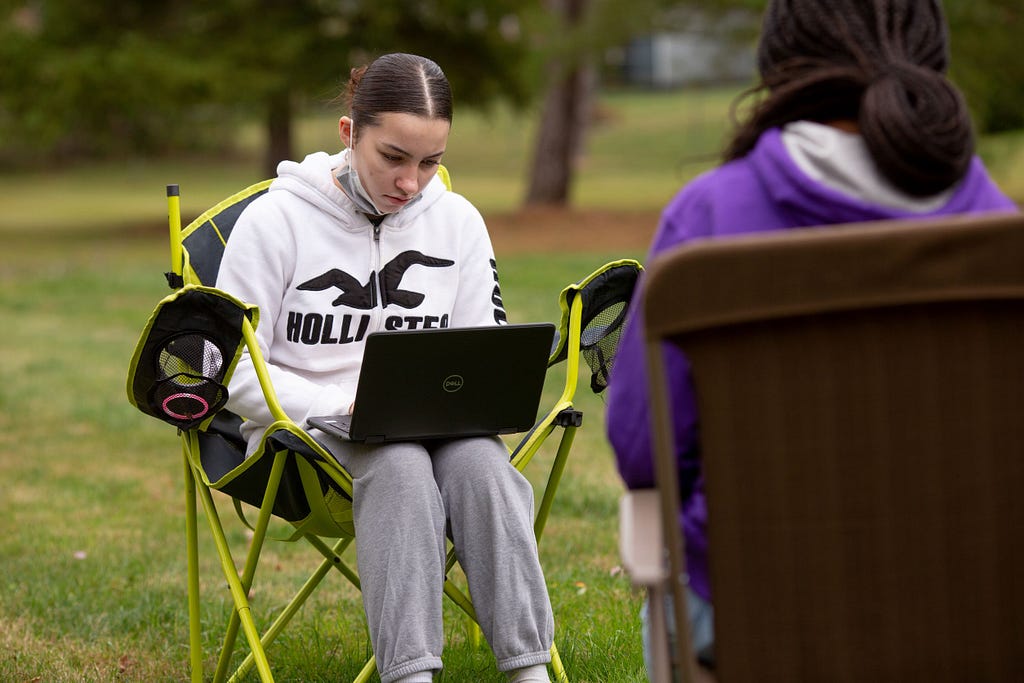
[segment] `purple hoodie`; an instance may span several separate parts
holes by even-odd
[[[680,191],[664,210],[647,258],[693,238],[875,220],[1016,209],[1013,203],[994,185],[979,159],[973,161],[966,175],[944,205],[928,214],[875,205],[842,193],[809,177],[789,156],[778,128],[764,133],[751,154],[705,173]],[[642,334],[635,305],[620,342],[608,390],[606,432],[615,452],[620,475],[628,488],[645,488],[654,486],[649,409]],[[682,498],[680,524],[685,537],[687,570],[691,588],[704,599],[711,600],[707,566],[706,509],[698,449],[698,422],[695,397],[685,356],[668,346],[665,352],[674,419],[674,432]],[[615,382],[619,374],[630,381]]]

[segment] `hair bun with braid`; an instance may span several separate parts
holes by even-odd
[[[939,0],[771,0],[765,10],[758,50],[761,84],[745,95],[760,95],[748,119],[737,129],[724,157],[732,160],[748,153],[767,129],[800,120],[821,122],[856,121],[879,171],[897,187],[913,196],[929,196],[955,185],[969,168],[974,151],[974,134],[968,109],[962,95],[944,75],[949,61],[948,31]]]
[[[892,60],[881,65],[862,96],[858,123],[866,144],[881,172],[899,188],[914,196],[929,196],[949,188],[963,176],[971,161],[974,151],[974,136],[966,104],[961,94],[944,75],[932,69],[903,60]]]

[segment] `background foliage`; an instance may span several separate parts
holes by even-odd
[[[245,117],[265,121],[271,151],[287,145],[291,118],[295,109],[311,102],[321,103],[336,95],[347,81],[349,68],[382,51],[422,52],[443,63],[461,100],[471,105],[499,98],[521,104],[527,97],[526,45],[515,17],[532,3],[496,0],[484,4],[465,0],[426,0],[412,4],[391,0],[356,1],[296,0],[229,0],[213,3],[196,0],[168,0],[158,3],[97,0],[85,4],[74,0],[4,1],[0,8],[0,125],[4,157],[9,164],[35,157],[149,155],[208,147]]]
[[[974,114],[977,127],[984,132],[996,133],[1024,128],[1024,62],[1019,55],[1020,36],[1024,33],[1024,5],[1017,0],[947,0],[944,4],[951,27],[952,75],[957,84],[964,90]]]
[[[693,18],[741,8],[750,13],[751,22],[736,39],[750,45],[764,0],[491,0],[485,4],[469,0],[228,0],[212,3],[196,0],[168,0],[158,3],[113,0],[0,0],[0,163],[10,168],[61,159],[163,155],[222,146],[232,128],[245,120],[259,120],[265,131],[264,175],[290,149],[293,114],[325,107],[347,81],[348,69],[383,51],[400,50],[427,53],[444,65],[462,105],[485,107],[501,102],[520,107],[540,100],[564,70],[586,64],[600,66],[610,49],[653,31],[685,28]],[[968,95],[981,131],[996,132],[1024,127],[1024,61],[1018,58],[1016,42],[1024,12],[1019,0],[945,0],[954,53],[953,76]],[[546,126],[558,120],[539,111]]]

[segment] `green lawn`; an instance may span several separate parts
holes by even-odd
[[[6,240],[0,267],[0,316],[6,323],[0,342],[0,472],[7,483],[0,495],[0,570],[4,577],[0,607],[0,681],[180,681],[188,679],[182,467],[174,430],[137,412],[125,399],[125,374],[135,343],[154,304],[168,292],[161,273],[167,268],[164,183],[177,180],[187,195],[186,216],[255,178],[240,164],[130,162],[72,169],[60,174],[1,177],[0,230]],[[615,504],[621,490],[602,430],[603,403],[588,391],[585,377],[579,401],[586,417],[541,547],[557,621],[557,641],[573,681],[644,681],[636,614],[640,601],[618,569]],[[349,680],[364,662],[368,647],[358,594],[333,576],[271,652],[279,681]],[[583,253],[502,258],[502,290],[512,319],[556,321],[558,291],[609,259],[639,254]],[[315,559],[301,545],[272,543],[257,579],[253,602],[257,620],[271,620]],[[468,641],[465,618],[449,610],[445,681],[501,681],[489,652]],[[208,534],[200,533],[204,587],[203,640],[212,654],[230,606]],[[500,169],[489,178],[457,160],[467,195],[474,181],[501,189]],[[236,523],[229,534],[236,546],[245,547],[245,529]],[[552,455],[543,451],[528,473],[537,474]]]
[[[125,399],[125,375],[134,345],[155,303],[168,292],[161,273],[167,269],[165,183],[181,183],[186,218],[259,177],[244,147],[236,160],[110,163],[37,174],[0,176],[0,321],[0,477],[0,589],[0,681],[182,681],[188,679],[182,467],[174,430],[134,410]],[[640,600],[618,568],[616,502],[622,491],[603,432],[603,404],[583,383],[579,398],[586,417],[541,547],[556,616],[556,638],[573,682],[644,682],[637,615]],[[731,90],[652,95],[618,94],[605,97],[574,194],[581,207],[656,208],[709,161],[721,142]],[[523,174],[532,136],[529,116],[500,111],[489,117],[459,113],[447,160],[459,190],[479,203],[485,214],[515,209],[523,193]],[[368,649],[357,594],[335,579],[301,613],[291,632],[271,651],[281,680],[312,681],[352,678]],[[635,254],[584,251],[501,256],[503,295],[513,320],[557,320],[557,292],[605,261]],[[253,599],[257,620],[270,619],[313,558],[300,545],[275,543],[269,547]],[[488,652],[469,643],[464,619],[449,611],[445,681],[500,681]],[[982,141],[981,149],[997,180],[1015,197],[1024,197],[1024,138],[1012,135]],[[203,642],[212,651],[230,605],[209,540],[201,527],[205,597]],[[333,146],[333,122],[319,115],[302,122],[299,139],[304,150]],[[232,541],[245,544],[244,528],[233,524]]]
[[[181,187],[183,216],[193,216],[229,194],[261,178],[252,142],[256,132],[248,128],[240,131],[239,152],[231,158],[153,162],[129,160],[27,174],[0,175],[0,234],[30,232],[36,235],[61,235],[78,230],[95,234],[165,224],[165,184],[176,183]],[[616,208],[647,208],[663,204],[684,181],[707,166],[707,157],[717,152],[726,122],[725,113],[733,90],[708,90],[685,95],[652,95],[618,94],[604,98],[597,109],[596,121],[573,193],[577,205]],[[498,109],[488,114],[458,112],[444,163],[452,172],[457,191],[473,199],[484,214],[517,209],[524,195],[526,166],[532,147],[535,113]],[[338,150],[336,117],[330,113],[303,118],[296,129],[296,158],[316,150]]]
[[[158,239],[87,244],[20,270],[16,279],[4,278],[0,295],[0,316],[9,323],[0,346],[0,475],[3,479],[0,563],[4,584],[0,597],[0,681],[186,680],[187,642],[184,577],[181,463],[173,429],[136,412],[125,399],[125,374],[134,343],[154,303],[163,295],[164,247]],[[580,435],[542,548],[558,622],[558,641],[574,681],[642,680],[635,612],[639,603],[617,568],[614,504],[620,491],[601,432],[601,401],[585,390],[581,400],[588,424]],[[338,579],[301,613],[296,632],[275,649],[284,680],[337,680],[354,675],[368,647],[357,596]],[[557,291],[613,255],[591,254],[559,258],[523,257],[508,260],[505,299],[516,319],[557,319]],[[270,618],[313,558],[299,545],[271,544],[268,560],[258,577],[254,603],[258,618]],[[452,633],[447,681],[503,680],[489,673],[489,655],[466,644],[465,621],[452,611],[446,620]],[[208,536],[202,533],[207,604],[204,620],[206,646],[213,648],[228,605]],[[244,528],[234,522],[232,539],[244,543]]]
[[[0,175],[0,235],[15,233],[57,238],[76,231],[99,235],[128,230],[158,230],[165,222],[165,185],[172,182],[181,185],[183,215],[188,219],[239,188],[261,179],[254,142],[258,132],[250,126],[240,131],[239,152],[230,158],[155,162],[126,160],[46,172]],[[735,87],[649,94],[615,93],[604,96],[596,107],[595,120],[573,189],[574,205],[619,209],[661,207],[683,183],[711,165],[721,148],[728,126],[728,106],[738,91]],[[533,141],[535,112],[513,112],[500,108],[488,114],[461,112],[457,115],[445,160],[452,173],[457,190],[472,199],[485,215],[517,209],[525,193],[525,180]],[[996,181],[1015,199],[1024,204],[1024,131],[982,138],[977,147]],[[337,150],[336,115],[322,112],[301,119],[296,130],[296,158],[320,149]]]
[[[166,291],[161,275],[166,254],[161,239],[117,241],[84,241],[67,250],[25,243],[7,256],[0,294],[0,314],[7,323],[0,345],[0,473],[4,478],[0,567],[4,577],[0,605],[0,681],[187,680],[187,610],[184,585],[182,468],[174,430],[135,411],[125,400],[125,373],[132,350],[151,308]],[[643,681],[636,616],[638,600],[617,568],[615,503],[621,490],[602,433],[602,402],[583,388],[579,399],[586,417],[542,546],[563,657],[575,681]],[[337,577],[301,614],[293,632],[273,650],[282,680],[342,680],[357,672],[367,648],[358,596]],[[557,320],[557,291],[617,254],[592,253],[561,256],[523,256],[506,259],[504,295],[512,317],[519,320]],[[272,543],[257,582],[254,604],[258,620],[271,618],[314,558],[301,545]],[[467,644],[465,620],[450,611],[446,681],[504,680],[493,672],[489,653]],[[205,592],[204,641],[212,652],[229,603],[207,533],[201,534]],[[244,546],[244,529],[235,522],[231,538]],[[544,452],[533,465],[543,465],[551,456]]]

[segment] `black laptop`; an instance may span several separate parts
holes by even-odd
[[[529,430],[535,423],[555,329],[550,322],[373,333],[367,336],[352,415],[310,417],[307,425],[347,440],[373,443],[517,433]]]

